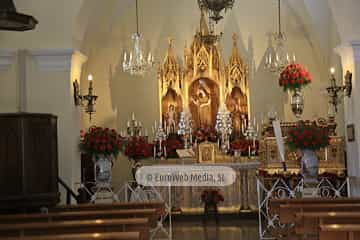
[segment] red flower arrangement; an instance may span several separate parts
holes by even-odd
[[[164,144],[166,147],[166,153],[168,158],[174,158],[178,157],[176,150],[179,149],[183,149],[184,147],[184,145],[182,141],[176,138],[170,138],[166,140]]]
[[[122,137],[117,133],[115,129],[104,128],[95,126],[89,128],[87,132],[84,132],[82,129],[80,132],[80,142],[79,147],[82,152],[91,155],[97,155],[101,154],[107,156],[114,155],[112,156],[116,157],[121,149]]]
[[[279,80],[279,84],[282,88],[283,86],[284,91],[287,91],[288,89],[293,90],[297,88],[301,88],[312,82],[312,78],[310,74],[304,67],[299,64],[290,64],[281,72]]]
[[[204,190],[201,195],[201,201],[206,204],[217,204],[224,201],[224,197],[223,196],[220,192],[219,190],[215,189],[207,189],[209,190]]]
[[[238,139],[232,142],[231,141],[230,147],[233,152],[236,151],[240,151],[241,153],[241,155],[248,155],[249,147],[251,152],[255,150],[257,152],[258,152],[259,146],[259,142],[257,141],[255,141],[255,145],[254,147],[254,142],[251,140],[242,139]]]
[[[195,129],[194,136],[198,143],[200,143],[204,141],[216,142],[217,140],[217,134],[215,129],[213,128],[200,128],[196,130]]]
[[[153,149],[153,145],[148,143],[146,137],[131,137],[125,142],[125,149],[124,154],[130,158],[128,159],[137,159],[148,158],[152,156]]]
[[[289,129],[287,143],[290,149],[294,150],[299,149],[310,149],[315,151],[325,147],[329,145],[329,138],[328,131],[327,129],[318,127],[311,125],[300,124],[299,126],[290,130]]]

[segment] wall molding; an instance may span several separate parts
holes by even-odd
[[[5,71],[9,69],[14,62],[15,51],[13,50],[6,50],[2,49],[1,51],[0,49],[0,71]]]
[[[349,44],[351,44],[354,54],[354,60],[356,61],[360,61],[360,41],[353,41]]]
[[[65,71],[70,72],[72,67],[72,61],[74,56],[76,56],[82,58],[84,62],[85,62],[87,58],[82,54],[78,51],[73,49],[38,49],[36,50],[29,50],[29,55],[34,58],[37,64],[40,71]]]

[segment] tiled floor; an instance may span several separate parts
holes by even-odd
[[[210,222],[204,226],[201,221],[195,221],[189,219],[189,221],[175,221],[173,227],[173,239],[176,240],[255,240],[259,239],[258,228],[258,224],[256,220],[221,220],[219,225],[220,226],[216,227],[214,222]]]

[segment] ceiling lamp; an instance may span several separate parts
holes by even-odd
[[[132,33],[133,46],[132,50],[128,55],[125,51],[124,56],[123,65],[123,69],[125,72],[129,72],[131,75],[135,75],[142,76],[144,75],[146,71],[152,67],[154,63],[154,59],[153,55],[149,52],[147,56],[144,56],[142,45],[142,38],[140,33],[139,32],[138,9],[138,0],[136,0],[136,22],[137,32],[133,34]]]
[[[217,23],[217,22],[223,18],[223,17],[221,14],[221,13],[224,9],[225,11],[232,8],[234,4],[235,0],[198,0],[198,4],[201,10],[202,9],[206,9],[209,11],[209,15],[210,19],[211,19]]]
[[[0,30],[15,31],[22,31],[33,30],[38,22],[33,16],[31,16],[19,13],[16,10],[16,8],[12,0],[1,0],[0,3]]]
[[[273,44],[268,53],[266,57],[265,63],[265,67],[271,72],[278,74],[289,64],[294,63],[296,60],[295,54],[290,55],[286,50],[286,37],[285,33],[282,32],[281,23],[281,5],[280,0],[278,0],[278,32],[273,34],[272,38],[272,42]]]

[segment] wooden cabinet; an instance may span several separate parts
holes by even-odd
[[[49,114],[35,114],[20,113],[16,114],[0,114],[0,210],[6,210],[10,209],[23,210],[45,206],[54,206],[59,200],[59,195],[57,179],[58,175],[57,129],[57,117]]]

